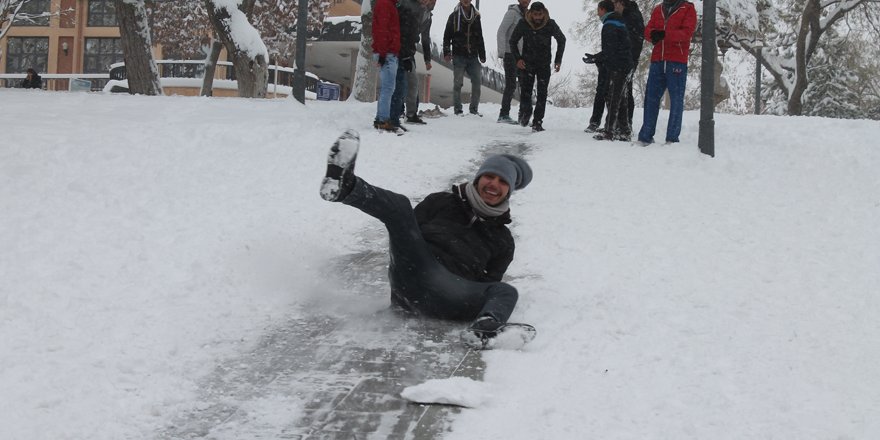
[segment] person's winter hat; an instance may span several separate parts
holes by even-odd
[[[503,180],[511,187],[511,191],[523,189],[529,184],[532,179],[532,171],[529,165],[521,158],[508,154],[499,154],[488,157],[477,172],[474,181],[475,186],[482,175],[489,173],[499,176]]]

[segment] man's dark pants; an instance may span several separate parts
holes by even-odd
[[[505,84],[502,96],[501,108],[499,116],[509,116],[512,99],[516,89],[518,74],[518,69],[516,66],[516,59],[512,53],[506,53],[503,57],[503,64],[505,79]]]
[[[588,124],[598,126],[602,124],[602,118],[606,104],[606,97],[608,93],[609,73],[608,69],[605,68],[603,64],[596,64],[598,70],[598,74],[596,90],[594,101],[593,111]]]
[[[533,69],[528,68],[519,70],[519,76],[521,92],[520,98],[519,121],[527,120],[534,115],[533,121],[543,122],[544,117],[550,77],[551,72],[549,64]],[[532,90],[537,79],[537,97],[534,109],[534,114],[532,114]]]
[[[435,259],[422,235],[408,197],[369,184],[358,177],[354,189],[342,202],[347,205],[352,206],[383,222],[389,234],[390,252],[389,278],[392,292],[391,300],[394,305],[433,318],[468,321],[484,315],[490,315],[500,322],[506,322],[514,309],[518,296],[516,289],[510,285],[502,282],[475,282],[464,279],[450,272]]]
[[[626,87],[628,80],[629,70],[616,70],[614,71],[608,71],[608,88],[606,98],[608,113],[606,117],[605,130],[609,133],[616,134],[631,135],[631,128],[629,124],[629,116],[628,105],[626,99]]]

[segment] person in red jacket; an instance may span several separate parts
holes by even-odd
[[[376,116],[374,122],[374,127],[383,130],[396,131],[397,127],[390,121],[391,105],[392,97],[395,87],[399,61],[399,55],[401,46],[399,16],[394,0],[377,0],[373,14],[373,41],[372,45],[373,59],[380,67],[379,77],[380,89]]]
[[[665,141],[669,143],[679,142],[682,120],[690,43],[697,24],[696,12],[693,4],[685,0],[665,0],[654,8],[644,31],[645,39],[653,44],[652,53],[645,96],[643,124],[638,135],[639,145],[646,146],[654,142],[654,138],[661,99],[665,91],[669,90],[670,102],[670,110]]]

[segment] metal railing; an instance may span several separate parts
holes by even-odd
[[[110,79],[110,75],[107,73],[87,74],[83,73],[75,73],[73,74],[42,74],[41,77],[43,82],[42,89],[54,91],[63,90],[79,90],[78,86],[82,82],[76,80],[84,80],[90,82],[89,91],[98,91],[102,90],[104,84]],[[19,88],[21,81],[28,76],[24,73],[8,74],[0,74],[0,88]]]

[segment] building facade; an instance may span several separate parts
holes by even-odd
[[[31,20],[17,19],[4,37],[0,41],[3,56],[0,60],[0,73],[23,73],[32,68],[41,74],[98,73],[108,73],[110,64],[123,61],[123,53],[113,0],[30,0],[22,6],[22,10],[30,15],[46,14],[46,16]],[[47,84],[49,88],[67,89],[67,85],[61,81]]]

